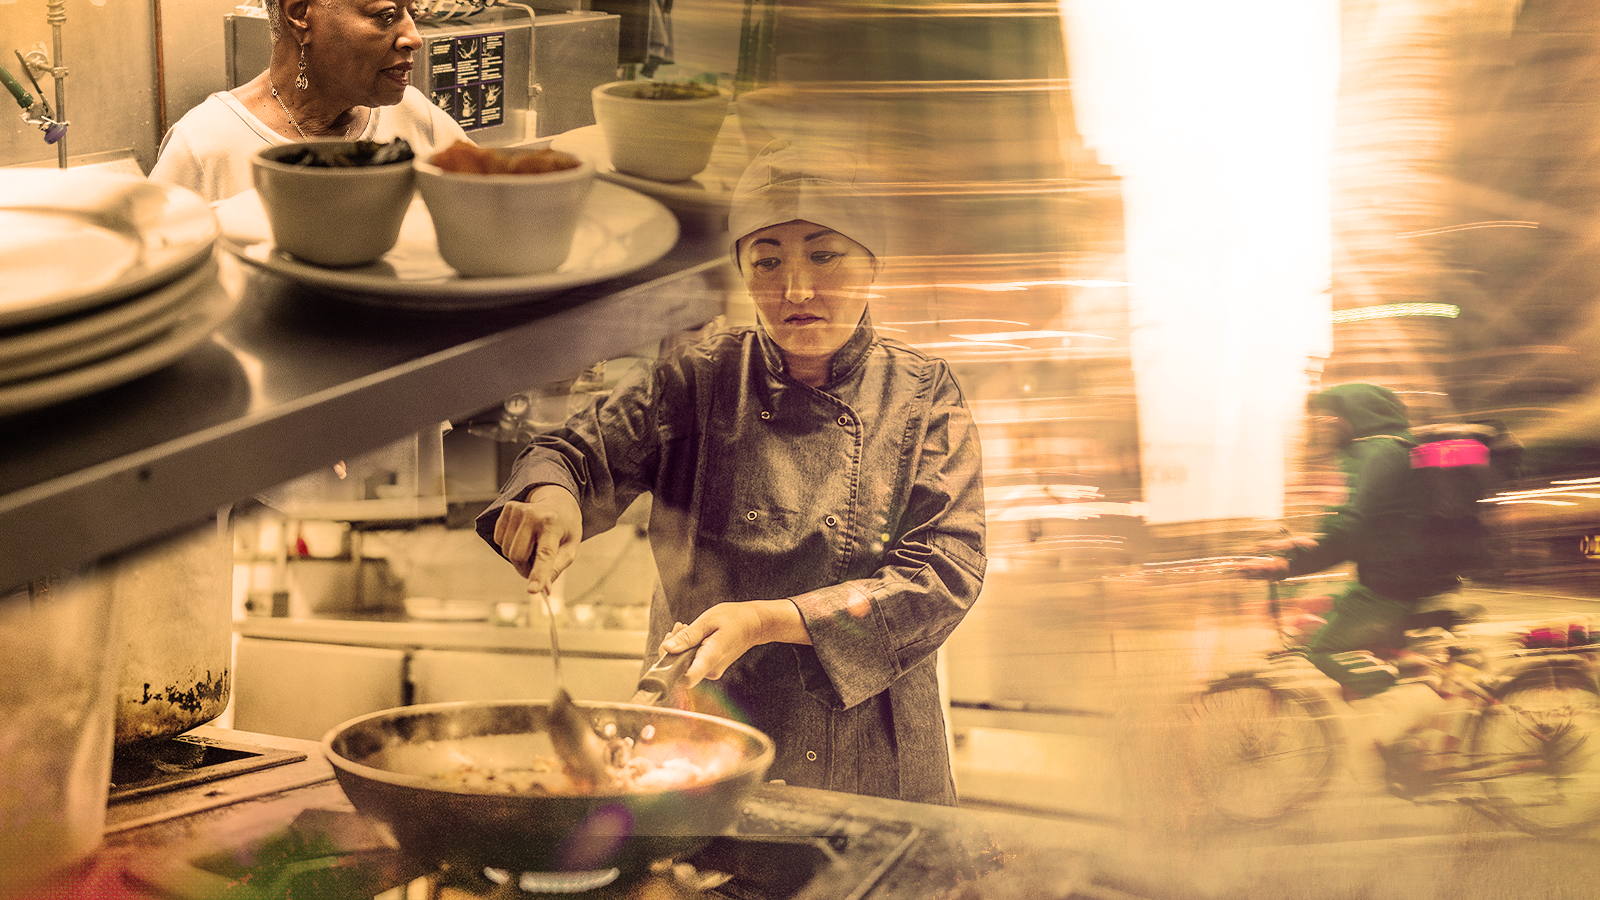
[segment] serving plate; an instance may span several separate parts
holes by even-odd
[[[598,181],[588,199],[567,260],[554,272],[518,276],[462,277],[441,258],[431,217],[419,195],[412,199],[396,246],[377,262],[356,268],[326,268],[306,263],[276,248],[264,208],[253,189],[218,203],[215,210],[221,223],[220,245],[247,263],[320,290],[366,304],[391,308],[439,311],[484,309],[510,305],[628,274],[659,260],[676,244],[680,233],[677,220],[663,204],[636,191]]]
[[[189,309],[204,298],[204,288],[218,277],[217,263],[209,259],[200,266],[168,284],[137,297],[67,316],[16,328],[0,329],[0,382],[14,381],[79,366],[127,349],[152,338],[171,327]]]
[[[239,296],[214,279],[200,289],[205,293],[198,304],[163,334],[124,352],[80,367],[50,373],[38,378],[0,385],[0,415],[7,415],[62,402],[112,387],[158,370],[176,361],[207,340],[238,305]]]
[[[201,264],[209,257],[218,234],[218,223],[209,205],[198,195],[186,189],[149,182],[136,176],[92,170],[19,168],[0,171],[0,268],[7,276],[0,288],[0,328],[65,315],[149,292]]]
[[[594,162],[598,178],[635,190],[657,199],[677,213],[696,216],[727,216],[733,193],[749,161],[736,114],[725,119],[712,152],[711,160],[706,169],[688,180],[677,182],[661,182],[630,175],[617,171],[611,161],[604,135],[599,125],[585,126],[562,133],[551,140],[551,148],[587,158]]]

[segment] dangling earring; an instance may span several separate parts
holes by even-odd
[[[305,54],[306,52],[304,42],[300,46],[301,52],[298,67],[299,71],[295,80],[295,85],[298,90],[303,91],[307,90],[309,83],[306,74],[307,63]]]

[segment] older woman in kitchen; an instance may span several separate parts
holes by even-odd
[[[191,189],[213,202],[252,188],[250,159],[259,149],[278,144],[324,139],[366,140],[386,143],[399,136],[420,155],[467,137],[462,128],[407,81],[421,42],[408,0],[264,0],[272,49],[268,69],[234,90],[212,94],[175,124],[164,138],[150,179]]]
[[[650,538],[660,574],[647,646],[670,652],[699,647],[686,677],[693,707],[743,719],[773,737],[778,753],[768,776],[790,784],[941,804],[956,802],[935,658],[978,595],[986,566],[979,444],[971,415],[948,364],[875,332],[868,310],[868,296],[881,265],[885,229],[877,203],[855,191],[850,160],[817,156],[794,146],[772,146],[753,162],[736,190],[730,215],[732,254],[756,307],[756,322],[671,352],[628,376],[608,397],[537,438],[520,454],[501,496],[478,518],[477,530],[527,577],[529,592],[543,592],[572,560],[581,539],[609,529],[638,495],[652,495]]]

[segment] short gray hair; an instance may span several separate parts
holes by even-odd
[[[280,39],[284,30],[284,16],[280,0],[262,0],[262,5],[265,11],[268,25],[270,42],[275,45]]]
[[[286,33],[286,25],[284,12],[282,8],[282,0],[261,0],[262,6],[265,10],[268,24],[270,42],[275,45]],[[310,0],[313,6],[318,0]]]

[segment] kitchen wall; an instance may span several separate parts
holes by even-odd
[[[164,103],[159,107],[163,116],[158,133],[162,133],[209,94],[227,88],[223,25],[224,17],[235,9],[240,0],[148,0],[160,14],[161,54],[157,62],[165,84]],[[145,168],[155,161],[152,155]]]
[[[73,161],[119,155],[133,158],[146,170],[155,158],[159,118],[156,87],[155,18],[157,0],[57,0],[66,18],[61,25],[61,56],[56,58],[47,0],[0,0],[0,63],[33,93],[15,53],[42,49],[52,63],[65,66],[65,117],[71,124],[64,141],[68,155]],[[45,143],[41,130],[20,120],[21,110],[7,93],[0,98],[5,114],[0,120],[0,165],[49,164],[58,161],[59,147]],[[53,110],[57,105],[55,83],[46,75],[36,76]]]
[[[48,19],[50,0],[0,0],[0,62],[27,86],[14,52],[42,48],[50,59],[66,66],[67,155],[73,165],[120,157],[130,159],[144,172],[153,165],[164,129],[214,91],[225,88],[223,18],[237,6],[237,0],[57,0],[66,17],[61,27],[61,59],[54,60],[54,32]],[[20,112],[8,95],[0,98],[8,114],[0,118],[0,166],[58,163],[58,147],[44,143],[42,132],[20,120]],[[48,76],[36,75],[53,110],[56,105],[55,85]]]

